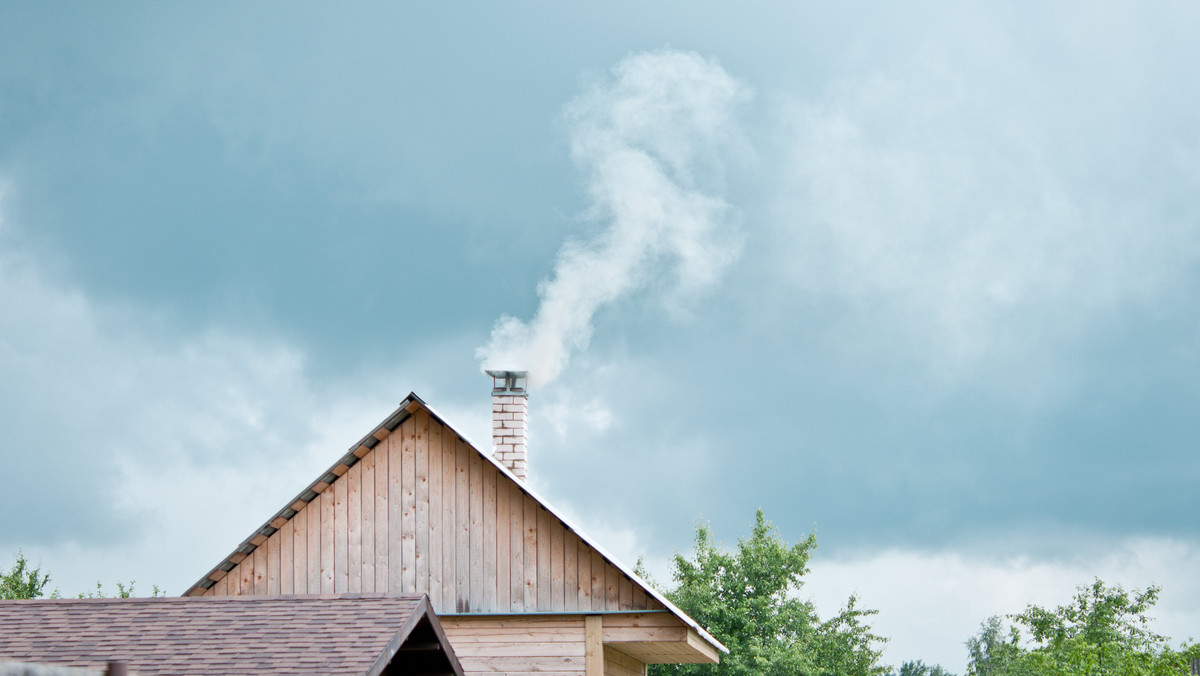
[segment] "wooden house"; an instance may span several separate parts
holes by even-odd
[[[366,593],[427,593],[465,673],[641,675],[649,663],[715,663],[725,648],[694,621],[572,525],[525,485],[525,389],[523,372],[493,372],[494,456],[475,447],[413,393],[392,413],[184,593],[191,596],[272,595]]]

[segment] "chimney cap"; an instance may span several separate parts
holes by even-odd
[[[493,395],[528,395],[528,371],[502,370],[486,370],[485,373],[493,378]]]

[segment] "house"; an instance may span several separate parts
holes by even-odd
[[[66,666],[87,670],[75,673],[116,673],[109,665],[118,663],[125,674],[306,674],[463,676],[462,670],[426,597],[422,595],[392,596],[376,594],[275,597],[242,596],[213,598],[45,599],[0,602],[0,674],[72,673]]]
[[[472,445],[419,397],[412,393],[393,412],[184,593],[188,596],[210,597],[366,593],[427,594],[465,673],[545,673],[625,676],[644,673],[649,663],[716,663],[724,647],[693,620],[566,520],[525,484],[527,387],[524,372],[493,372],[494,456]]]

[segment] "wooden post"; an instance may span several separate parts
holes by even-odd
[[[603,676],[604,672],[603,647],[603,617],[599,615],[585,615],[585,676]]]

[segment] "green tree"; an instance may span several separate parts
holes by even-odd
[[[1002,638],[1001,621],[993,616],[984,624],[979,635],[967,641],[970,659],[968,676],[1097,676],[1118,675],[1141,676],[1176,676],[1186,672],[1189,660],[1200,656],[1200,645],[1184,645],[1178,650],[1172,648],[1168,638],[1151,631],[1149,612],[1159,598],[1160,588],[1152,586],[1143,591],[1126,591],[1118,585],[1110,587],[1097,578],[1091,585],[1079,587],[1071,603],[1051,609],[1030,604],[1023,613],[1007,616],[1013,623],[1006,638]],[[1028,635],[1028,641],[1022,642],[1022,628]]]
[[[929,666],[924,664],[921,660],[904,662],[895,676],[955,676],[948,671],[938,665]]]
[[[48,573],[42,573],[40,566],[32,568],[19,549],[14,556],[15,560],[12,568],[0,575],[0,599],[6,600],[23,599],[32,599],[41,597],[50,577]]]
[[[33,599],[42,597],[50,578],[49,573],[42,573],[40,566],[32,567],[19,549],[14,556],[14,564],[9,571],[0,573],[0,600]],[[117,592],[112,598],[129,598],[135,596],[134,582],[125,583],[116,581]],[[110,598],[98,581],[95,590],[78,594],[78,598]],[[163,591],[156,585],[152,585],[152,597],[164,596]],[[50,598],[59,598],[59,590],[55,590],[50,594]]]
[[[798,598],[812,549],[817,545],[813,533],[794,545],[784,543],[759,509],[750,538],[739,540],[736,552],[725,551],[716,545],[706,524],[697,526],[691,559],[676,553],[673,569],[675,587],[664,591],[665,595],[708,630],[731,650],[718,665],[652,665],[650,674],[666,674],[850,676],[885,675],[890,670],[879,664],[883,639],[873,633],[864,620],[878,611],[859,609],[853,595],[839,614],[822,622],[811,602]]]

